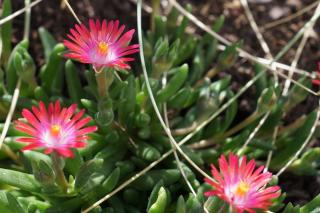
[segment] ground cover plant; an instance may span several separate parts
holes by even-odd
[[[166,1],[154,0],[150,2],[132,1],[135,8],[134,19],[128,24],[119,16],[109,20],[102,17],[85,18],[79,17],[71,1],[55,1],[66,10],[59,10],[72,14],[74,25],[55,38],[50,29],[41,27],[36,32],[32,30],[32,10],[38,4],[45,4],[46,0],[24,1],[24,7],[16,13],[13,9],[15,1],[3,0],[0,23],[1,31],[0,49],[1,59],[0,104],[1,129],[0,144],[0,212],[148,212],[153,213],[182,212],[287,212],[306,213],[320,211],[320,196],[319,192],[305,202],[297,202],[287,196],[293,189],[283,187],[285,182],[283,176],[300,180],[319,177],[320,151],[318,138],[319,132],[320,102],[319,98],[320,70],[308,71],[297,68],[300,56],[320,15],[320,3],[310,5],[314,13],[284,45],[277,54],[272,55],[257,25],[246,0],[239,1],[266,57],[262,58],[244,50],[245,40],[231,42],[219,34],[227,24],[223,15],[215,17],[210,25],[206,25],[194,15],[192,6],[172,0]],[[232,69],[234,73],[241,69],[240,60],[248,60],[243,66],[252,71],[251,78],[240,84],[228,70]],[[23,37],[17,40],[12,23],[19,14],[23,24]],[[278,62],[288,52],[296,48],[291,66]],[[303,107],[310,97],[316,100],[310,110],[298,115],[294,112]],[[34,53],[37,45],[30,37],[35,33],[40,36],[43,53]],[[243,114],[242,100],[246,100],[251,109]],[[192,30],[191,26],[203,31],[199,33]],[[143,9],[151,13],[144,16]]]

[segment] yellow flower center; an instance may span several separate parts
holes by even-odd
[[[98,52],[102,55],[106,55],[108,53],[109,49],[109,47],[107,43],[103,41],[100,41],[98,44]]]
[[[52,125],[50,131],[53,136],[58,136],[60,132],[61,128],[61,126],[59,125]]]
[[[241,181],[238,185],[235,191],[235,194],[238,196],[245,196],[247,192],[248,192],[250,188],[249,184],[246,183]]]

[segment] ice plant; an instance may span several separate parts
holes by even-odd
[[[44,147],[46,155],[54,151],[60,156],[69,157],[74,157],[71,148],[77,148],[84,147],[88,138],[87,134],[97,130],[97,126],[92,126],[84,127],[93,119],[90,117],[83,117],[85,111],[81,110],[76,114],[77,105],[74,104],[67,108],[61,108],[59,100],[54,103],[50,103],[47,110],[43,102],[39,102],[39,108],[33,106],[31,111],[27,109],[22,109],[22,116],[25,118],[26,122],[19,120],[15,120],[15,128],[20,131],[26,133],[30,137],[21,137],[17,139],[18,142],[29,143],[21,151]]]
[[[132,61],[135,59],[127,56],[139,51],[139,44],[129,45],[129,44],[135,31],[136,30],[132,29],[123,34],[126,25],[119,26],[119,20],[106,22],[108,21],[92,20],[89,20],[89,29],[83,24],[76,24],[74,29],[71,29],[68,38],[71,40],[64,40],[64,45],[69,49],[69,53],[65,54],[65,57],[75,59],[83,63],[92,64],[97,71],[104,67],[112,67],[126,69],[131,68],[126,62]]]
[[[252,160],[247,163],[246,157],[243,157],[240,161],[237,156],[230,154],[228,163],[225,156],[222,155],[219,160],[220,173],[212,164],[211,166],[212,170],[211,170],[213,178],[215,182],[207,178],[204,180],[215,188],[211,191],[204,192],[206,196],[216,196],[224,200],[229,203],[234,211],[238,213],[241,213],[245,211],[250,212],[255,212],[255,209],[268,210],[269,206],[272,204],[271,199],[276,198],[280,195],[280,187],[278,186],[266,187],[266,185],[271,179],[273,175],[269,172],[264,172],[264,166],[261,166],[255,170],[256,165],[254,160]]]

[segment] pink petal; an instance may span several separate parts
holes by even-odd
[[[37,148],[41,147],[43,145],[38,143],[34,143],[29,145],[28,145],[22,148],[21,151],[31,150]]]
[[[74,157],[74,153],[69,149],[60,148],[56,148],[55,151],[59,154],[64,157],[72,158]]]
[[[33,127],[38,128],[40,127],[40,124],[38,120],[29,110],[25,109],[23,109],[22,114]]]
[[[80,130],[76,132],[78,134],[76,135],[81,135],[86,134],[97,131],[98,127],[97,129],[97,126],[89,126],[91,127],[87,127]]]
[[[17,138],[16,140],[17,142],[28,143],[39,143],[39,140],[37,138],[25,137],[20,137],[22,138]]]

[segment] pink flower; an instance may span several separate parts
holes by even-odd
[[[75,29],[71,29],[68,38],[72,41],[64,40],[64,45],[71,51],[64,56],[75,59],[83,63],[93,64],[94,67],[98,70],[104,67],[116,67],[124,69],[127,69],[131,67],[125,62],[133,61],[134,59],[126,56],[139,51],[139,44],[130,45],[129,44],[135,31],[136,30],[132,29],[122,35],[126,26],[124,25],[119,26],[119,21],[109,21],[103,20],[102,23],[98,20],[95,21],[91,19],[89,22],[89,29],[83,24],[75,25]]]
[[[88,138],[87,134],[97,130],[97,126],[83,127],[93,119],[89,117],[82,118],[85,111],[83,110],[77,113],[75,113],[77,106],[76,104],[71,105],[70,107],[61,109],[59,100],[54,103],[50,103],[47,111],[43,102],[39,102],[39,108],[33,106],[31,111],[27,109],[23,109],[22,116],[26,119],[26,123],[19,120],[15,121],[15,127],[16,129],[29,135],[31,137],[21,137],[17,139],[18,142],[29,143],[29,145],[25,146],[21,151],[30,150],[36,148],[45,148],[45,153],[48,154],[54,151],[65,157],[74,157],[71,148],[78,148],[83,147],[87,144],[85,142]]]
[[[237,213],[241,213],[245,211],[252,213],[257,209],[267,210],[270,205],[272,204],[271,199],[276,198],[280,195],[280,186],[264,187],[271,179],[273,175],[269,172],[263,172],[265,166],[261,166],[255,170],[255,161],[251,160],[247,164],[246,157],[243,157],[240,163],[238,157],[232,154],[229,155],[229,164],[224,156],[220,156],[219,162],[220,172],[211,164],[213,178],[217,182],[214,182],[206,178],[205,181],[214,187],[214,190],[205,192],[205,196],[216,196],[228,202],[234,209]]]
[[[313,79],[312,82],[314,85],[319,85],[320,87],[320,62],[318,62],[318,68],[317,75],[316,79]]]

